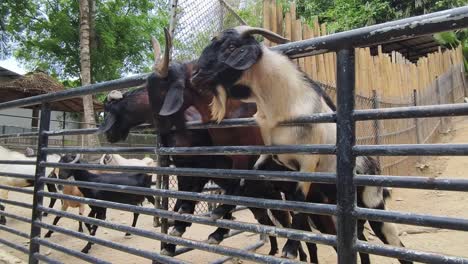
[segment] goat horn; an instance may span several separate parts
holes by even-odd
[[[107,96],[107,100],[109,101],[122,99],[123,98],[123,94],[120,91],[116,90],[112,90]]]
[[[72,164],[76,163],[80,160],[81,154],[77,154],[75,158],[73,158],[75,159],[71,161],[70,164]]]
[[[248,35],[258,34],[273,42],[280,44],[286,43],[291,41],[269,30],[257,27],[243,26],[239,26],[234,29],[242,36],[240,37],[250,36]]]
[[[161,48],[159,43],[157,39],[153,36],[151,38],[152,48],[153,46],[154,62],[155,63],[154,66],[156,67],[158,64],[160,60],[161,54]]]
[[[161,62],[157,61],[156,62],[156,57],[160,52],[157,52],[158,48],[160,50],[159,43],[156,45],[153,44],[153,46],[155,57],[155,70],[159,75],[159,76],[163,78],[167,77],[168,73],[169,64],[170,58],[170,51],[172,47],[172,40],[169,32],[167,28],[164,28],[165,38],[165,48],[164,55]]]

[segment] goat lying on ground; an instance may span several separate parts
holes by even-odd
[[[316,113],[329,113],[335,110],[332,102],[320,87],[313,82],[303,73],[298,70],[296,65],[285,56],[274,52],[258,43],[252,35],[259,34],[272,41],[282,43],[288,41],[278,35],[264,29],[242,26],[234,29],[226,30],[214,39],[204,50],[198,62],[198,66],[192,79],[192,84],[202,89],[207,89],[215,95],[212,111],[218,121],[225,117],[225,104],[227,96],[256,102],[258,108],[255,118],[260,127],[263,140],[268,145],[327,144],[335,144],[336,130],[336,124],[325,123],[286,127],[278,125],[281,122]],[[305,172],[325,171],[330,172],[336,170],[336,157],[331,155],[314,155],[281,154],[272,156],[275,161],[294,170]],[[364,187],[362,195],[362,202],[366,207],[383,209],[383,188],[375,187]],[[380,230],[385,238],[384,242],[399,246],[403,246],[392,223],[381,223]],[[283,256],[290,258],[296,258],[298,241],[289,240],[283,249]],[[294,198],[305,201],[312,185],[307,182],[301,182]],[[302,229],[306,229],[306,215],[298,214],[293,217],[293,227]],[[359,157],[356,162],[357,170],[365,161],[365,157]],[[264,156],[258,160],[256,166],[261,166],[261,162],[268,158]],[[369,262],[368,256],[363,258],[363,262]]]
[[[31,155],[31,150],[25,151],[28,156],[19,152],[13,151],[6,148],[0,146],[0,160],[23,161],[36,161],[36,157]],[[20,174],[24,174],[34,176],[36,169],[35,165],[28,165],[6,164],[0,164],[0,175],[2,172],[6,173],[10,173],[12,172]],[[6,176],[0,176],[0,184],[1,185],[16,187],[28,187],[33,186],[34,182],[26,179],[8,177]],[[47,155],[47,162],[59,162],[60,156],[55,154]],[[0,198],[7,200],[9,191],[8,190],[0,189]],[[4,216],[0,216],[0,224],[6,224],[6,220]],[[53,168],[46,168],[45,175],[49,175]],[[5,207],[2,205],[0,208],[1,211],[3,211]],[[53,191],[50,185],[46,185],[49,187],[49,191]]]
[[[131,173],[95,174],[87,170],[71,169],[57,169],[59,178],[62,179],[67,179],[71,177],[78,181],[113,184],[120,185],[151,188],[151,178],[147,174],[139,173]],[[87,198],[109,201],[126,204],[137,205],[142,204],[145,198],[154,202],[154,198],[150,196],[138,195],[126,193],[91,189],[80,187],[78,187],[82,194]],[[87,217],[93,217],[98,219],[105,220],[107,208],[91,205],[88,206],[92,209],[91,210]],[[80,155],[73,156],[69,154],[64,156],[60,160],[61,163],[80,163]],[[98,226],[94,225],[85,224],[91,236],[95,236]],[[88,253],[93,243],[89,242],[82,250],[83,253]],[[132,227],[135,227],[139,214],[134,213]]]

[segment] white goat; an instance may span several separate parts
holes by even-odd
[[[35,165],[28,165],[6,164],[0,164],[0,173],[10,173],[12,172],[20,174],[25,174],[33,176],[35,175],[36,168]],[[36,161],[36,157],[27,157],[22,153],[10,150],[4,147],[0,146],[0,160],[23,161]],[[0,184],[9,186],[18,187],[28,187],[34,185],[31,181],[24,179],[8,177],[2,175],[0,178]],[[52,154],[47,156],[47,162],[57,162],[60,160],[60,156],[56,154]],[[0,189],[0,198],[4,199],[8,199],[8,190]],[[46,176],[52,172],[53,168],[47,167],[45,173]]]
[[[33,181],[25,179],[9,177],[5,175],[2,175],[2,173],[12,173],[24,174],[34,176],[36,169],[35,165],[2,164],[0,164],[0,185],[15,187],[28,187],[33,185]],[[27,157],[31,155],[30,150],[27,150],[26,152],[28,156],[22,153],[10,150],[4,147],[0,146],[0,160],[19,161],[36,161],[36,157]],[[60,160],[60,156],[55,154],[47,155],[47,162],[57,162]],[[4,189],[0,189],[0,198],[6,200],[8,199],[8,195],[9,191]],[[0,224],[5,224],[6,220],[4,216],[0,216]],[[46,176],[52,172],[53,168],[46,168]],[[4,206],[0,204],[0,210],[3,211],[4,210]]]

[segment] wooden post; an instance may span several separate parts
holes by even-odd
[[[440,83],[440,80],[438,76],[437,75],[435,80],[436,84],[436,96],[437,102],[440,106],[441,102]],[[440,120],[439,133],[443,133],[444,134],[448,132],[446,124],[444,117],[440,117]]]
[[[380,145],[381,143],[381,136],[380,138],[381,132],[381,121],[376,119],[377,120],[373,120],[374,134],[374,144],[376,145]],[[380,107],[380,99],[376,90],[372,90],[372,105],[373,109],[379,109]],[[377,156],[376,159],[380,167],[381,162],[380,160],[380,156]]]

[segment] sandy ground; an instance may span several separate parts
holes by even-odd
[[[458,192],[398,189],[393,188],[392,198],[388,203],[388,209],[398,211],[457,217],[468,219],[468,212],[467,208],[468,194]],[[468,233],[464,232],[436,229],[419,226],[399,225],[398,228],[402,239],[408,248],[441,253],[451,255],[468,257]],[[409,169],[408,175],[421,175],[441,178],[445,177],[454,178],[468,178],[465,170],[468,166],[468,159],[464,157],[431,157],[425,159],[424,163],[429,166],[423,171],[417,171],[413,168]],[[159,242],[140,237],[125,238],[123,233],[103,228],[100,228],[97,233],[97,237],[137,248],[154,251],[159,251]],[[115,263],[151,263],[147,259],[103,247],[96,244],[89,253],[94,256]],[[441,137],[440,142],[460,143],[468,141],[468,118],[461,118],[454,121],[455,129],[449,134]],[[0,263],[21,263],[27,260],[26,256],[4,245],[0,245]],[[244,233],[226,240],[221,244],[229,247],[242,248],[258,240],[258,235]],[[215,254],[198,251],[192,251],[177,258],[194,263],[206,263],[221,257]],[[79,250],[85,245],[84,241],[57,233],[49,240],[72,249]],[[193,225],[183,237],[198,240],[204,240],[214,227],[198,225]],[[117,223],[130,225],[132,217],[131,213],[109,210],[107,220]],[[66,263],[81,263],[82,261],[42,246],[42,253]],[[319,246],[319,255],[321,263],[336,263],[336,255],[331,247]],[[152,225],[152,216],[141,215],[137,227],[157,231]],[[28,240],[0,231],[1,237],[28,247]],[[30,229],[28,225],[12,219],[8,219],[8,226],[28,233]],[[255,222],[250,212],[243,211],[235,213],[237,220],[248,222]],[[30,211],[19,207],[7,206],[7,212],[29,217]],[[10,192],[10,199],[27,202],[31,202],[31,196]],[[373,263],[385,264],[399,263],[395,260],[377,256],[372,256]],[[61,219],[60,226],[76,230],[78,226],[76,222],[66,219]],[[367,236],[371,242],[380,243],[376,237],[367,229]],[[256,251],[264,254],[268,252],[270,246],[267,244]],[[241,263],[252,263],[244,260],[233,260],[230,262]],[[49,223],[53,220],[51,215],[43,220]],[[285,240],[280,238],[280,245],[284,244]],[[75,209],[69,210],[77,213]],[[45,203],[49,203],[46,198]]]

